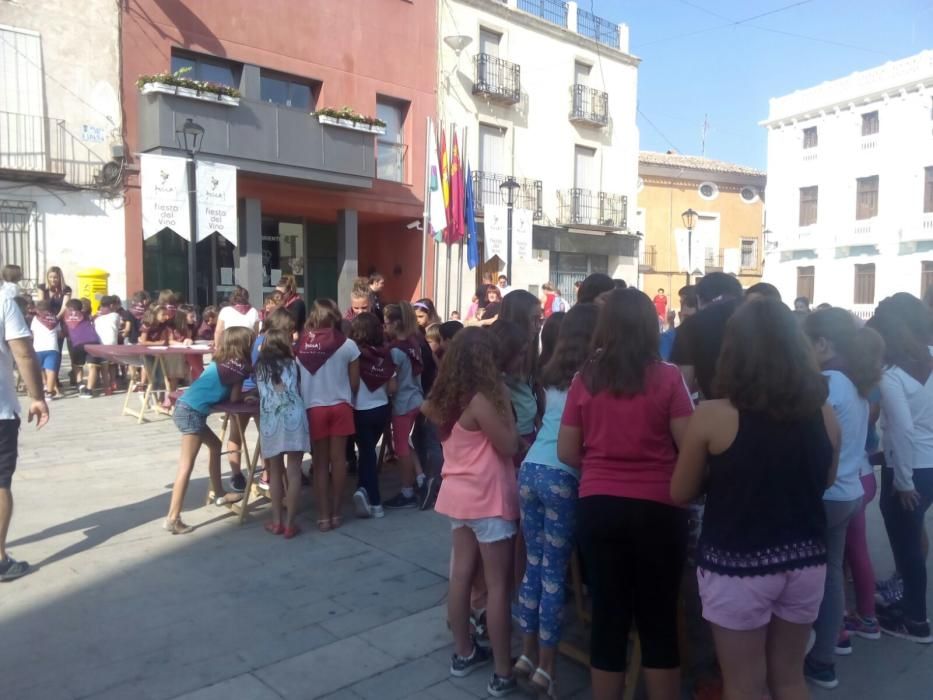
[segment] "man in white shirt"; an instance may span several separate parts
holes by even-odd
[[[43,427],[49,420],[48,409],[44,397],[39,365],[33,347],[30,331],[16,303],[10,298],[0,298],[0,582],[19,578],[29,571],[28,563],[11,559],[6,550],[6,540],[13,509],[11,482],[16,465],[18,437],[21,408],[16,394],[12,364],[15,362],[23,379],[32,402],[27,413],[27,422],[36,419],[37,429]]]
[[[505,275],[500,275],[498,278],[498,286],[500,290],[501,295],[503,299],[507,294],[513,290],[513,289],[510,285],[508,277]]]

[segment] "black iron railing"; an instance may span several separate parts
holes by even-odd
[[[41,116],[4,112],[0,112],[0,170],[11,172],[19,178],[65,183],[76,186],[94,187],[104,162],[68,131],[64,121]]]
[[[474,78],[473,93],[484,95],[494,100],[512,104],[519,102],[521,98],[520,66],[493,55],[480,53],[474,57],[475,74]]]
[[[568,4],[563,0],[518,0],[518,9],[541,18],[565,28],[568,26]]]
[[[608,125],[609,119],[608,94],[581,84],[575,84],[570,87],[571,93],[571,108],[569,117],[572,122],[580,122],[602,126]]]
[[[578,9],[577,14],[577,32],[581,35],[592,39],[598,42],[616,49],[620,49],[620,34],[618,25],[596,15],[582,9]]]
[[[484,205],[507,205],[508,197],[507,192],[500,187],[507,180],[509,176],[489,172],[477,171],[472,173],[474,202],[474,215],[483,216]],[[515,178],[521,187],[514,191],[513,200],[513,207],[533,210],[534,221],[543,218],[543,181],[520,178]]]
[[[656,246],[653,245],[643,246],[641,257],[641,264],[648,269],[654,270],[657,263],[657,251]]]
[[[559,192],[559,223],[566,225],[579,225],[605,227],[616,229],[627,229],[627,196],[576,188]]]
[[[707,248],[705,250],[704,263],[707,270],[713,269],[722,271],[724,254],[722,249],[713,249]]]

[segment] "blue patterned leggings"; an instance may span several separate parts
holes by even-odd
[[[519,487],[522,529],[527,549],[527,565],[519,593],[520,625],[526,634],[538,633],[540,644],[547,646],[556,646],[560,638],[560,630],[565,598],[565,583],[569,559],[573,550],[578,492],[577,479],[566,471],[526,461],[520,470]]]

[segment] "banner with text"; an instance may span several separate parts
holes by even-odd
[[[523,209],[515,208],[513,211],[513,224],[512,249],[513,263],[516,261],[526,261],[532,259],[532,247],[533,211],[528,209]]]
[[[152,154],[140,154],[140,177],[143,231],[143,236],[146,240],[167,228],[186,240],[191,240],[186,159]]]
[[[199,160],[196,165],[198,229],[197,236],[198,241],[206,239],[213,233],[217,233],[229,241],[233,246],[237,246],[237,168],[231,165]]]
[[[497,255],[502,262],[507,262],[507,207],[503,205],[496,205],[486,204],[483,211],[484,219],[484,262]]]

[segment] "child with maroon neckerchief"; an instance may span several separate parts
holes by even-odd
[[[201,341],[213,342],[215,335],[218,313],[216,306],[211,305],[204,308],[202,312],[201,321],[196,334],[196,340]]]
[[[49,300],[41,299],[36,305],[36,313],[30,324],[33,340],[33,345],[37,359],[43,371],[43,377],[45,381],[45,398],[48,400],[61,398],[61,394],[56,387],[57,375],[61,359],[61,354],[59,350],[59,341],[62,331],[58,317],[51,310]]]
[[[170,310],[164,305],[156,304],[147,311],[140,328],[139,345],[148,346],[183,346],[191,344],[191,340],[186,338],[177,331],[174,320],[176,308]],[[164,380],[167,392],[159,412],[169,413],[170,402],[168,394],[177,389],[177,380],[172,376],[172,372],[167,369]],[[145,367],[147,375],[151,375],[157,369],[153,358],[145,357]],[[160,384],[163,379],[157,373],[154,377],[157,390],[161,390]]]
[[[100,344],[100,339],[90,318],[85,307],[85,299],[70,299],[66,305],[65,312],[62,319],[68,343],[75,379],[78,386],[78,398],[91,398],[96,384],[99,359],[86,355],[85,346],[89,344]],[[88,383],[84,383],[84,364],[89,364]],[[91,304],[87,302],[88,310]]]

